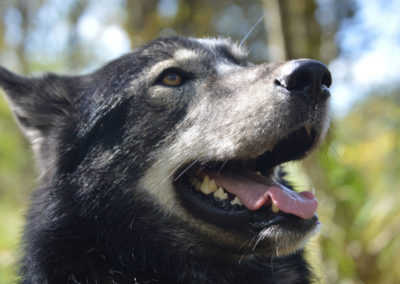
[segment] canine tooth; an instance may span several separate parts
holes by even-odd
[[[200,191],[201,191],[206,194],[207,194],[208,189],[209,177],[206,175],[205,175],[202,182],[200,187]]]
[[[217,187],[214,180],[210,180],[208,176],[206,174],[205,176],[202,183],[201,182],[200,191],[203,193],[207,195],[211,193],[216,191],[217,189]]]
[[[217,190],[217,186],[215,180],[211,179],[208,184],[208,189],[213,192]]]
[[[205,175],[202,182],[202,188],[203,188],[207,189],[208,187],[209,179],[208,175]]]
[[[213,194],[215,198],[219,199],[220,200],[224,200],[228,199],[228,195],[220,186]]]
[[[236,204],[240,205],[244,205],[243,204],[237,196],[235,196],[235,197],[231,202],[232,205],[236,205]]]
[[[310,136],[311,132],[312,129],[310,123],[309,125],[308,123],[304,125],[304,127],[306,131],[308,136]]]
[[[260,171],[257,171],[256,174],[258,175],[262,175]]]
[[[271,206],[272,212],[277,213],[279,212],[279,208],[272,202]]]

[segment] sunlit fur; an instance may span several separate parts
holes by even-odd
[[[49,74],[39,78],[28,78],[16,75],[0,67],[0,86],[4,89],[15,116],[34,149],[40,171],[40,183],[33,195],[23,235],[22,257],[19,269],[22,283],[276,283],[310,283],[311,276],[302,251],[305,242],[318,228],[317,217],[309,221],[299,220],[294,226],[261,224],[259,228],[241,229],[218,225],[195,215],[185,207],[174,185],[174,180],[183,166],[190,168],[192,164],[255,158],[272,148],[284,137],[305,124],[310,125],[317,133],[317,140],[310,152],[322,141],[329,125],[327,100],[311,106],[297,98],[278,91],[275,82],[287,62],[254,65],[247,60],[246,51],[225,39],[199,39],[174,37],[158,39],[132,52],[113,61],[91,74],[82,76],[61,76]],[[191,77],[178,87],[164,86],[157,81],[164,70],[177,67]],[[273,177],[283,184],[281,175]]]

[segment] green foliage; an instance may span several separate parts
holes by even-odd
[[[359,105],[344,119],[336,122],[333,132],[336,137],[327,150],[314,157],[313,163],[317,163],[319,169],[315,175],[316,166],[306,168],[319,188],[320,212],[323,228],[318,244],[324,260],[323,269],[329,283],[400,283],[400,274],[395,267],[400,267],[399,255],[400,209],[398,205],[400,201],[400,178],[398,174],[400,166],[400,107],[391,96],[371,96]]]
[[[21,208],[10,202],[7,203],[1,200],[0,205],[0,222],[1,226],[0,235],[0,283],[14,283],[16,280],[16,262],[18,253],[20,229],[22,225],[22,219]]]
[[[16,126],[2,93],[0,91],[0,192],[0,222],[1,226],[0,235],[0,283],[14,283],[16,278],[15,274],[17,254],[20,233],[22,222],[22,214],[27,202],[27,193],[33,186],[34,175],[32,167],[32,155],[29,149],[26,141],[19,130]]]
[[[0,197],[3,199],[10,199],[14,201],[20,201],[24,196],[26,192],[26,188],[32,186],[33,175],[32,165],[33,161],[31,152],[26,141],[21,132],[17,127],[4,97],[1,93],[0,100]]]

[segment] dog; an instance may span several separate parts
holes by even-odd
[[[305,158],[323,141],[329,126],[329,88],[332,80],[328,68],[319,61],[304,59],[253,65],[242,48],[226,39],[216,38],[201,39],[178,37],[158,38],[142,47],[107,64],[89,75],[75,76],[46,75],[34,78],[17,75],[0,67],[0,85],[20,126],[32,145],[40,172],[39,185],[33,194],[22,239],[22,256],[19,270],[21,283],[311,283],[313,275],[303,255],[303,246],[320,226],[316,213],[317,201],[311,192],[295,193],[285,181],[280,164]]]

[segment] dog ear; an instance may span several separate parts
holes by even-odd
[[[74,77],[64,77],[51,74],[46,75],[40,78],[30,78],[18,75],[11,72],[0,66],[0,87],[4,90],[12,110],[20,125],[24,133],[31,143],[34,150],[40,161],[43,156],[44,144],[57,128],[64,126],[66,122],[71,122],[75,114],[75,107],[73,103],[73,97],[76,92],[75,80]]]

